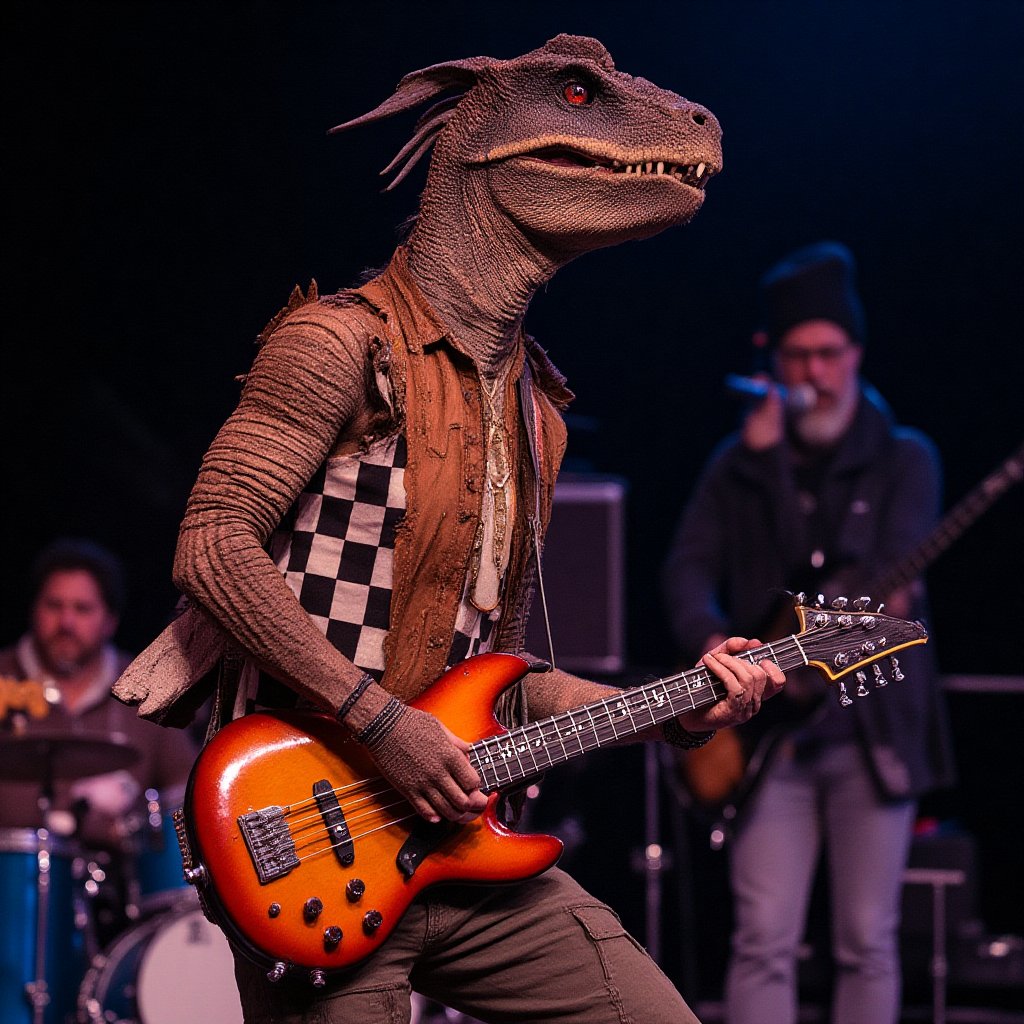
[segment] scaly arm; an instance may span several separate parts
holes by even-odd
[[[334,713],[364,675],[335,649],[309,618],[263,548],[269,536],[344,430],[368,415],[365,393],[366,338],[321,307],[307,306],[284,322],[257,356],[239,404],[210,447],[188,504],[179,537],[174,574],[177,585],[204,606],[262,667],[316,704]],[[382,772],[425,818],[466,820],[485,805],[478,778],[463,752],[465,748],[432,715],[402,707],[390,727],[369,746]],[[368,726],[392,699],[381,686],[369,685],[345,716],[344,724],[357,734]]]

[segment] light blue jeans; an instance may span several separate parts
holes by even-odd
[[[736,918],[725,990],[728,1024],[792,1024],[797,1020],[796,952],[803,934],[815,870],[824,844],[828,849],[830,911],[836,980],[832,1013],[833,1024],[894,1024],[898,1019],[900,996],[898,933],[901,888],[916,806],[913,802],[883,803],[878,797],[858,746],[850,742],[824,749],[809,760],[797,762],[785,750],[768,772],[731,847],[730,871]]]

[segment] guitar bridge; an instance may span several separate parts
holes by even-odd
[[[300,863],[295,851],[295,846],[280,806],[273,805],[241,816],[237,820],[261,884],[266,884],[287,874]]]

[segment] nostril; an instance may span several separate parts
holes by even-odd
[[[701,126],[705,125],[707,120],[706,116],[702,113],[696,111],[691,113],[691,118],[696,124]]]

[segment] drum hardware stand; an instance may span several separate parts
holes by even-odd
[[[672,853],[661,842],[660,773],[658,744],[650,743],[644,745],[644,845],[642,849],[634,850],[631,858],[633,870],[644,875],[645,903],[645,929],[644,944],[652,959],[661,965],[661,905],[663,885],[661,876],[673,867]]]
[[[679,966],[681,991],[697,993],[698,989],[698,973],[694,943],[692,937],[698,934],[693,889],[693,867],[690,854],[689,814],[690,798],[679,780],[679,770],[676,761],[678,754],[665,744],[646,744],[646,749],[654,754],[655,768],[661,771],[659,779],[667,795],[669,843],[674,856],[662,865],[663,869],[675,868],[676,874],[677,902],[675,910],[679,931],[683,938],[679,952],[680,960]]]
[[[53,802],[53,766],[50,758],[46,758],[42,785],[39,797],[37,801],[43,826],[36,833],[40,843],[36,857],[37,895],[37,908],[35,963],[35,980],[26,984],[26,994],[32,1008],[33,1024],[44,1024],[44,1016],[50,997],[46,976],[46,956],[47,930],[49,915],[51,854],[50,835],[46,825],[50,808]]]
[[[645,879],[645,931],[648,951],[657,964],[661,962],[661,923],[660,914],[663,886],[662,876],[665,871],[671,869],[671,858],[661,842],[660,781],[659,751],[657,744],[649,743],[645,745],[645,838],[644,857]]]

